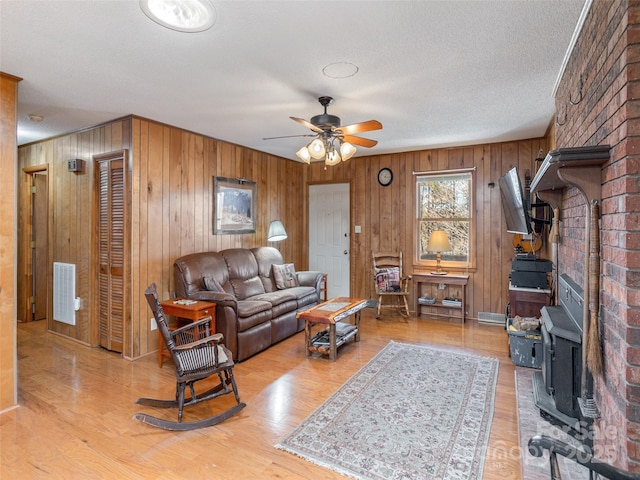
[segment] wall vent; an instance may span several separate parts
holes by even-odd
[[[76,268],[75,264],[71,264],[54,262],[53,289],[54,302],[53,309],[53,316],[54,320],[71,325],[76,325],[75,312],[76,305],[75,296],[76,284],[75,286]]]
[[[478,320],[480,323],[484,323],[504,325],[506,324],[506,315],[501,313],[483,312],[478,312]]]

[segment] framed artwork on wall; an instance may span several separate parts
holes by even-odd
[[[213,228],[214,234],[232,234],[255,233],[256,229],[256,183],[242,178],[236,179],[221,177],[213,177],[214,200],[213,211]]]

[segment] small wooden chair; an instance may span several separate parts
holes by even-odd
[[[210,331],[211,317],[206,318],[171,331],[168,326],[167,320],[157,295],[155,282],[145,290],[145,295],[174,364],[177,383],[175,400],[159,400],[147,398],[139,398],[136,403],[142,405],[163,408],[178,408],[178,421],[171,421],[141,413],[134,415],[135,418],[147,424],[168,430],[186,431],[215,425],[229,418],[246,406],[240,399],[233,373],[234,364],[231,353],[222,343],[223,335]],[[182,422],[183,407],[231,393],[235,395],[236,404],[228,409],[216,415],[198,421]],[[213,388],[196,395],[194,383],[214,376],[218,377],[218,382]],[[185,400],[185,389],[188,385],[191,396]]]
[[[372,252],[373,267],[374,273],[375,290],[378,297],[377,306],[376,318],[379,318],[381,309],[397,309],[401,315],[408,317],[409,313],[408,301],[407,299],[409,295],[408,284],[411,277],[404,275],[403,264],[403,252],[395,253],[382,252],[378,253]],[[383,299],[391,299],[390,303],[383,303]]]

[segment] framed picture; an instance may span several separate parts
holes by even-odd
[[[214,217],[213,222],[214,234],[232,234],[255,233],[256,229],[256,183],[245,179],[234,179],[222,177],[213,177],[214,197]]]

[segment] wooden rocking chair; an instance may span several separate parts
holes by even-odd
[[[375,290],[378,297],[377,304],[376,318],[380,317],[381,309],[397,309],[402,316],[409,317],[408,297],[409,295],[408,287],[408,283],[411,278],[410,276],[404,276],[403,265],[403,257],[402,252],[396,253],[386,253],[388,252],[377,253],[373,252],[372,255],[375,286]],[[383,303],[383,299],[391,299],[389,303]]]
[[[234,364],[231,353],[222,343],[223,335],[210,330],[210,317],[185,326],[173,331],[169,329],[167,320],[158,298],[155,282],[145,290],[145,295],[174,364],[177,382],[175,400],[159,400],[147,398],[139,398],[136,403],[142,405],[163,408],[178,408],[178,421],[166,420],[142,413],[135,414],[134,418],[150,425],[168,430],[186,431],[215,425],[233,416],[246,406],[240,399],[233,373]],[[211,417],[196,421],[182,422],[184,406],[215,398],[233,392],[237,403],[225,411]],[[196,396],[194,385],[197,381],[206,379],[218,375],[219,382],[216,386]],[[192,397],[185,399],[185,389],[188,385]]]

